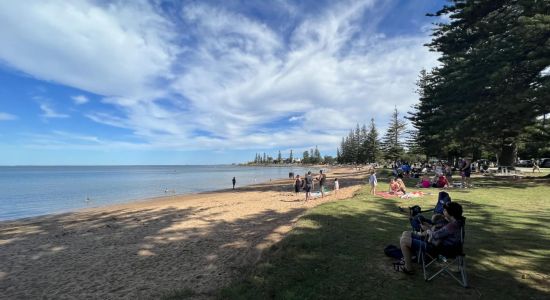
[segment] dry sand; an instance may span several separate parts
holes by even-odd
[[[334,169],[328,173],[328,183],[332,186],[332,178],[339,177],[341,190],[336,194],[304,203],[304,194],[294,195],[291,180],[282,180],[236,189],[200,194],[161,198],[58,215],[53,215],[0,223],[0,299],[153,299],[177,289],[191,289],[197,298],[212,298],[217,290],[236,279],[260,259],[262,251],[280,240],[294,225],[297,220],[307,209],[322,203],[351,197],[363,182],[366,172],[358,172],[351,169]]]

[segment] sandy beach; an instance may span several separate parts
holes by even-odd
[[[304,203],[304,193],[296,195],[293,191],[292,180],[280,180],[241,188],[200,194],[166,197],[57,215],[52,215],[13,221],[0,222],[0,299],[148,299],[157,298],[176,289],[189,289],[199,298],[210,299],[217,290],[235,279],[261,258],[262,251],[282,239],[306,210],[322,203],[351,197],[364,181],[365,172],[342,168],[330,170],[327,181],[332,188],[333,177],[338,177],[341,188],[337,195],[333,194]]]

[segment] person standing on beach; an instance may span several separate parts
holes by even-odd
[[[375,195],[376,191],[377,181],[376,175],[376,171],[374,169],[369,177],[369,183],[371,187],[370,192],[371,194]]]
[[[460,168],[462,181],[462,188],[467,188],[470,186],[471,166],[471,162],[470,158],[464,158],[464,160],[463,160]]]
[[[313,184],[313,179],[311,175],[311,171],[308,171],[304,181],[305,185],[305,194],[306,192],[305,202],[309,201],[308,200],[311,196],[311,191]]]
[[[302,181],[299,175],[296,175],[296,178],[294,184],[295,192],[297,195],[300,191],[302,186]]]
[[[236,179],[234,176],[232,180],[233,190],[235,189]]]
[[[322,199],[324,196],[324,188],[326,180],[326,174],[323,174],[323,171],[321,170],[318,172],[320,173],[317,179],[319,182],[319,186]]]
[[[334,181],[334,192],[336,195],[339,189],[339,183],[337,178],[335,178]]]

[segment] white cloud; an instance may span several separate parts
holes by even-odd
[[[19,118],[15,115],[3,112],[0,112],[0,121],[9,121],[18,119]]]
[[[89,100],[86,96],[82,95],[79,95],[71,97],[75,104],[80,105],[84,104],[88,102],[89,102]]]
[[[42,103],[41,105],[40,103],[40,108],[42,111],[42,112],[41,116],[45,118],[67,118],[70,116],[69,115],[61,113],[56,112],[49,104]]]
[[[143,95],[149,93],[156,80],[171,77],[170,67],[179,49],[169,41],[174,35],[172,24],[157,14],[153,7],[141,2],[129,2],[107,3],[102,7],[91,2],[75,0],[70,2],[48,1],[0,2],[0,39],[2,43],[0,50],[0,60],[15,68],[41,79],[55,82],[103,95]]]
[[[388,37],[378,29],[378,23],[384,16],[384,3],[377,1],[353,1],[336,4],[315,15],[298,11],[299,7],[279,1],[277,5],[284,7],[295,26],[280,25],[284,30],[239,12],[198,2],[184,6],[176,26],[154,6],[144,3],[122,2],[100,6],[87,1],[53,2],[36,1],[23,4],[0,4],[0,29],[0,38],[5,41],[0,49],[0,58],[13,67],[42,79],[53,81],[105,96],[103,103],[113,108],[86,112],[86,116],[95,122],[131,130],[134,135],[144,141],[139,147],[186,149],[241,149],[275,147],[283,148],[321,146],[335,149],[341,138],[357,123],[368,123],[371,117],[384,127],[395,105],[403,115],[417,100],[414,85],[420,69],[435,66],[437,56],[422,45],[430,40],[428,34]],[[45,105],[45,115],[64,116]]]
[[[357,123],[366,123],[373,116],[382,125],[395,106],[404,114],[418,98],[414,93],[417,75],[421,68],[429,68],[436,64],[436,55],[421,46],[430,39],[427,35],[420,36],[388,38],[376,32],[375,26],[366,32],[359,21],[372,6],[372,0],[328,9],[326,13],[315,18],[304,20],[292,34],[289,45],[282,44],[282,39],[268,38],[273,42],[271,54],[260,51],[255,53],[244,47],[234,47],[231,42],[225,43],[218,38],[230,28],[233,34],[245,40],[249,39],[249,30],[241,29],[236,19],[244,20],[247,28],[252,21],[232,13],[224,17],[222,11],[216,11],[216,26],[198,24],[198,46],[186,66],[186,73],[176,80],[174,88],[191,101],[192,106],[200,117],[194,119],[203,128],[235,139],[234,133],[254,135],[262,125],[282,119],[290,120],[294,125],[300,124],[301,130],[309,131],[311,122],[323,119],[322,126],[314,127],[344,133]],[[277,33],[256,23],[256,34],[250,41],[258,40],[255,36],[271,37]],[[208,9],[194,9],[194,17],[200,19],[208,19]],[[293,136],[289,135],[286,143],[300,143]],[[291,49],[281,54],[277,53],[284,48]],[[253,143],[260,147],[263,142]]]

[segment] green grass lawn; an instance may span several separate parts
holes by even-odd
[[[479,298],[490,299],[550,299],[550,179],[537,178],[516,180],[508,179],[474,178],[474,189],[449,189],[452,199],[462,204],[467,218],[465,252],[470,288],[466,289],[447,276],[437,278],[431,282],[424,282],[420,265],[416,266],[416,273],[412,276],[394,272],[391,259],[383,255],[383,248],[389,244],[399,245],[398,239],[404,230],[409,230],[408,218],[398,210],[398,206],[408,207],[417,204],[426,209],[433,208],[437,198],[438,189],[424,189],[432,194],[421,198],[411,199],[384,199],[368,194],[368,188],[364,187],[357,195],[350,199],[324,204],[309,211],[283,241],[273,246],[265,255],[263,260],[241,280],[221,291],[220,298],[225,299],[403,299]],[[381,183],[378,190],[387,190],[387,183]]]

